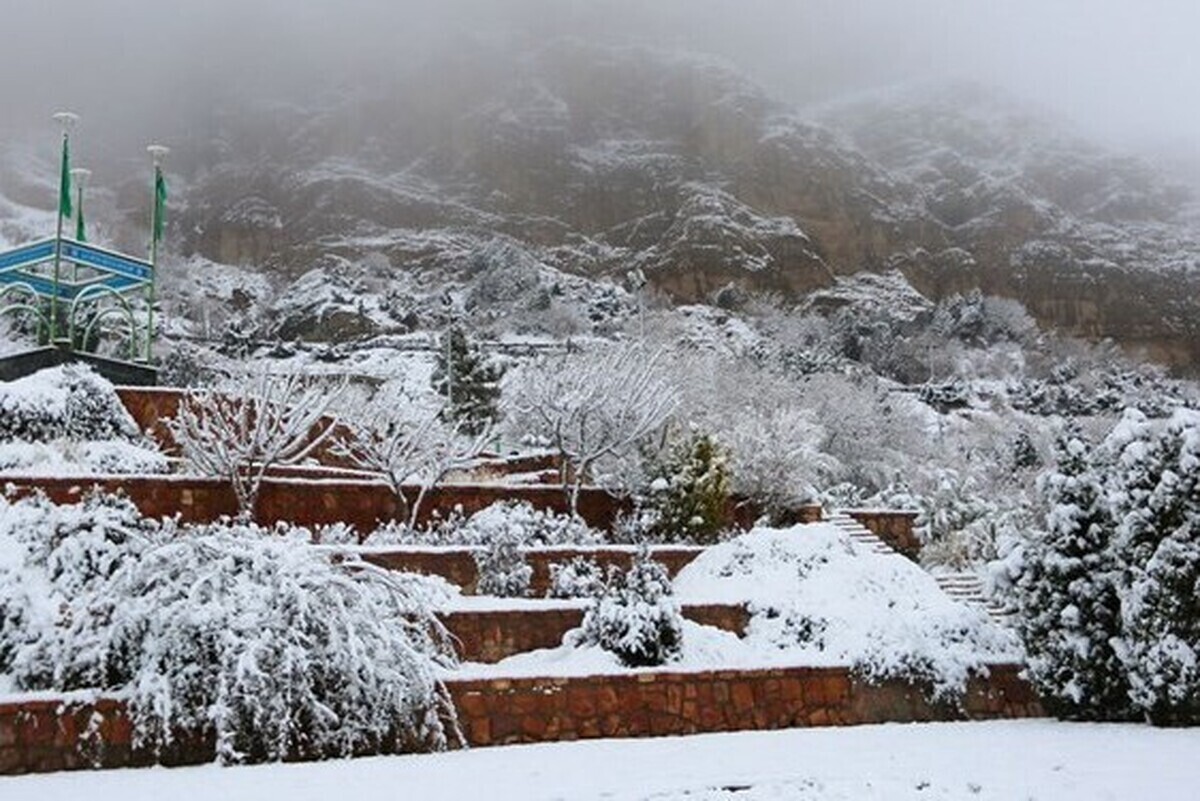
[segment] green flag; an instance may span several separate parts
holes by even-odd
[[[83,193],[82,184],[77,189],[76,218],[76,232],[75,239],[80,242],[87,242],[86,235],[84,214]]]
[[[167,191],[165,180],[160,167],[156,165],[155,170],[154,201],[153,229],[152,234],[153,240],[156,244],[162,240],[165,222]]]
[[[60,186],[59,215],[69,218],[72,214],[71,180],[68,136],[64,132],[62,146]]]

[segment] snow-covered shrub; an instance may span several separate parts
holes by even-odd
[[[118,439],[133,441],[141,437],[139,430],[117,395],[114,386],[85,365],[73,364],[44,370],[13,382],[0,382],[0,440],[18,440],[28,442],[47,442],[58,439],[83,440],[105,440]]]
[[[918,388],[917,396],[919,400],[942,414],[969,406],[971,397],[969,384],[959,379],[936,383],[925,383]]]
[[[204,364],[204,354],[196,347],[186,342],[178,342],[162,361],[159,370],[159,380],[161,385],[170,387],[189,388],[211,385],[216,377],[216,372]]]
[[[459,534],[462,541],[469,543],[487,543],[498,537],[509,535],[525,547],[586,544],[597,544],[603,541],[602,533],[591,528],[579,517],[535,509],[531,504],[521,501],[504,501],[490,506],[471,516],[466,522]]]
[[[524,597],[528,595],[532,576],[532,567],[526,562],[522,550],[521,532],[513,529],[500,529],[495,531],[485,546],[474,554],[478,575],[476,590],[477,594],[504,597]]]
[[[603,592],[605,585],[604,573],[595,560],[580,555],[565,563],[551,563],[549,567],[550,585],[547,593],[548,597],[565,599],[594,597]]]
[[[1045,531],[1035,531],[1024,548],[1024,568],[1016,589],[1020,633],[1025,644],[1030,678],[1041,692],[1049,712],[1067,718],[1120,718],[1129,715],[1127,672],[1114,645],[1120,633],[1120,567],[1112,551],[1115,523],[1106,499],[1103,474],[1097,470],[1098,455],[1069,433],[1058,442],[1058,467],[1042,475],[1038,485],[1048,509]]]
[[[971,476],[962,476],[951,470],[937,470],[934,476],[932,488],[917,498],[919,513],[916,522],[916,530],[922,541],[922,560],[929,564],[949,566],[960,569],[995,557],[995,545],[988,523],[997,512],[996,505],[985,497]]]
[[[1060,449],[1058,467],[1042,475],[1041,486],[1048,512],[1045,532],[1037,532],[1020,552],[1022,570],[1016,587],[1023,635],[1030,651],[1030,674],[1047,698],[1047,708],[1061,716],[1116,720],[1141,715],[1161,725],[1191,724],[1200,719],[1200,534],[1200,414],[1180,409],[1168,421],[1152,421],[1139,411],[1127,411],[1099,448],[1089,449],[1077,440],[1068,440]]]
[[[142,521],[128,502],[96,496],[77,506],[56,506],[37,499],[11,504],[1,499],[0,543],[19,543],[20,560],[0,560],[0,615],[5,623],[0,641],[0,667],[20,690],[98,689],[125,699],[131,712],[135,744],[167,759],[179,743],[214,741],[221,761],[234,762],[326,757],[444,745],[452,709],[435,675],[440,665],[452,664],[444,631],[429,610],[421,583],[359,563],[334,565],[328,555],[306,546],[308,531],[284,538],[252,526],[207,526],[184,529]]]
[[[1130,696],[1138,709],[1159,725],[1193,725],[1200,722],[1200,413],[1179,410],[1164,424],[1153,424],[1138,412],[1128,412],[1105,443],[1118,457],[1110,500],[1117,523],[1117,556],[1128,583],[1122,597],[1123,657],[1129,672]]]
[[[730,498],[728,456],[711,436],[694,433],[668,449],[663,458],[650,468],[651,481],[643,499],[642,510],[650,518],[649,536],[664,541],[714,542],[725,525]]]
[[[157,449],[128,442],[108,440],[78,442],[69,440],[58,440],[47,443],[10,442],[0,443],[0,472],[20,472],[46,475],[115,474],[160,474],[170,472],[171,464],[168,458]]]
[[[647,551],[641,551],[628,572],[611,571],[604,592],[596,597],[585,615],[579,635],[580,642],[599,646],[614,654],[628,667],[644,667],[660,665],[678,657],[682,647],[683,620],[665,567],[650,559]]]

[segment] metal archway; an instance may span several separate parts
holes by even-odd
[[[72,299],[68,319],[68,335],[73,346],[75,341],[76,319],[82,303],[94,303],[106,297],[114,297],[120,306],[101,309],[89,322],[83,330],[83,343],[88,341],[97,323],[104,318],[113,314],[124,314],[129,329],[130,337],[129,355],[131,359],[136,359],[138,352],[138,330],[132,310],[127,300],[120,292],[101,284],[94,284],[84,288]]]
[[[42,298],[31,285],[23,282],[16,282],[3,286],[0,290],[0,301],[13,292],[22,292],[30,296],[33,302],[13,303],[0,307],[0,316],[18,312],[31,312],[37,320],[38,325],[37,334],[40,340],[40,333],[44,330],[49,337],[51,326],[50,320],[38,303]]]

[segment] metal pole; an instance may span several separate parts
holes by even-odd
[[[50,301],[49,328],[50,343],[52,347],[58,338],[58,309],[63,225],[62,202],[61,194],[63,185],[69,178],[69,174],[64,171],[68,169],[68,164],[62,163],[60,169],[59,195],[57,204],[57,222],[54,255],[53,280],[52,297]],[[59,122],[62,129],[62,147],[65,152],[69,146],[69,127],[78,120],[78,116],[66,111],[53,114],[53,119]]]
[[[155,287],[157,275],[158,240],[156,234],[158,222],[158,208],[157,189],[161,168],[161,161],[169,152],[169,148],[161,145],[151,145],[146,148],[152,157],[154,167],[151,198],[151,238],[149,256],[151,267],[151,277],[147,289],[147,321],[145,355],[144,359],[147,364],[151,363],[153,355],[152,348],[154,333],[154,317]]]
[[[71,169],[70,173],[73,179],[77,195],[75,213],[77,222],[83,214],[83,201],[85,184],[91,174],[91,170],[85,168],[77,167]],[[73,263],[73,281],[78,282],[78,265]],[[74,238],[78,239],[78,235]]]

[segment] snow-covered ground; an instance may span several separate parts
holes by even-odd
[[[1047,721],[889,725],[632,740],[611,740],[481,749],[432,755],[375,758],[318,763],[229,768],[211,766],[68,773],[0,779],[0,797],[12,801],[88,798],[92,801],[137,801],[144,799],[247,801],[343,798],[364,801],[402,798],[537,801],[544,799],[631,801],[819,801],[823,800],[950,801],[1140,801],[1191,801],[1197,794],[1195,757],[1200,751],[1200,730],[1165,730],[1136,725],[1071,724]]]
[[[983,610],[954,601],[940,589],[933,577],[899,554],[878,554],[828,523],[817,523],[783,529],[761,528],[707,549],[681,571],[673,583],[676,599],[683,604],[747,604],[752,615],[745,637],[689,622],[683,624],[682,648],[678,658],[663,665],[662,670],[851,665],[872,678],[923,678],[932,682],[937,692],[955,693],[986,664],[1021,661],[1021,649],[1013,634],[994,623]],[[580,640],[573,631],[561,646],[513,655],[493,665],[464,664],[456,675],[490,676],[595,675],[628,671],[614,654]]]

